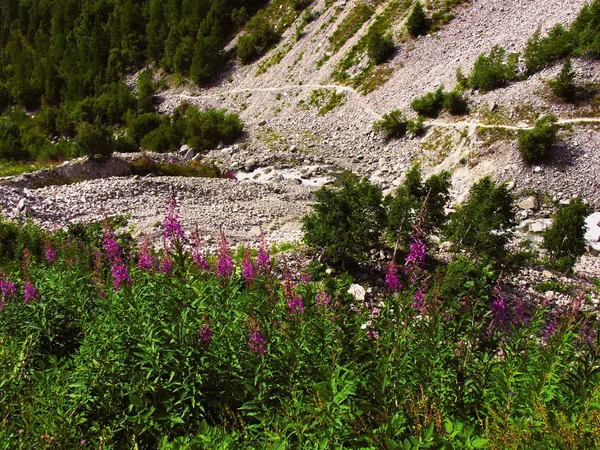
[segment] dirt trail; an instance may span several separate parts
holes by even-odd
[[[205,99],[216,98],[226,95],[249,92],[277,92],[312,89],[326,89],[347,92],[355,96],[365,108],[366,112],[367,111],[378,118],[383,114],[374,109],[369,103],[366,98],[354,89],[350,87],[336,84],[304,84],[300,85],[288,85],[271,87],[255,88],[241,88],[218,92],[218,93],[193,96],[182,94],[173,95],[170,97],[177,97],[183,100]],[[495,128],[520,131],[518,130],[524,130],[533,129],[533,126],[506,125],[498,124],[491,124],[475,121],[461,121],[453,122],[437,120],[424,121],[424,125],[429,127],[450,128],[462,129],[463,128]],[[556,122],[558,125],[584,123],[600,123],[600,118],[596,117],[578,117],[580,118],[560,119]]]

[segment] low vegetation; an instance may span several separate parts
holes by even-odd
[[[417,37],[426,34],[428,30],[430,25],[427,19],[421,2],[417,0],[406,22],[406,29],[408,33],[411,37]]]
[[[460,92],[456,90],[449,92],[445,92],[442,85],[434,92],[430,92],[420,97],[415,98],[411,103],[411,108],[420,115],[433,118],[438,116],[443,109],[454,115],[462,115],[468,113],[468,108],[467,101]]]
[[[558,128],[556,124],[557,118],[551,114],[537,120],[533,129],[520,131],[518,138],[518,149],[525,163],[530,164],[538,162],[542,162],[550,158],[552,149],[558,138]]]

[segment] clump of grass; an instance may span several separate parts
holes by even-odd
[[[185,163],[171,162],[166,162],[154,161],[147,155],[143,155],[131,163],[132,174],[142,176],[152,174],[163,176],[197,177],[208,178],[218,178],[223,176],[222,172],[213,163],[207,164],[200,161],[190,161]]]

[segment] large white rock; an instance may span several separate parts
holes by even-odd
[[[586,218],[587,231],[585,235],[585,238],[588,244],[593,248],[600,251],[600,212],[595,212]]]
[[[365,288],[360,285],[356,284],[352,284],[348,290],[347,292],[353,296],[357,301],[363,301],[365,300],[366,292]]]

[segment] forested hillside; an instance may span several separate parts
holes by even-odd
[[[64,101],[71,102],[115,90],[113,83],[118,83],[124,73],[133,71],[148,62],[155,62],[167,71],[192,76],[200,83],[209,81],[217,72],[223,58],[223,48],[228,38],[248,21],[265,2],[261,0],[137,0],[76,1],[72,0],[37,0],[26,2],[2,0],[0,4],[1,29],[0,38],[0,108],[15,103],[31,108],[44,104],[57,105]]]

